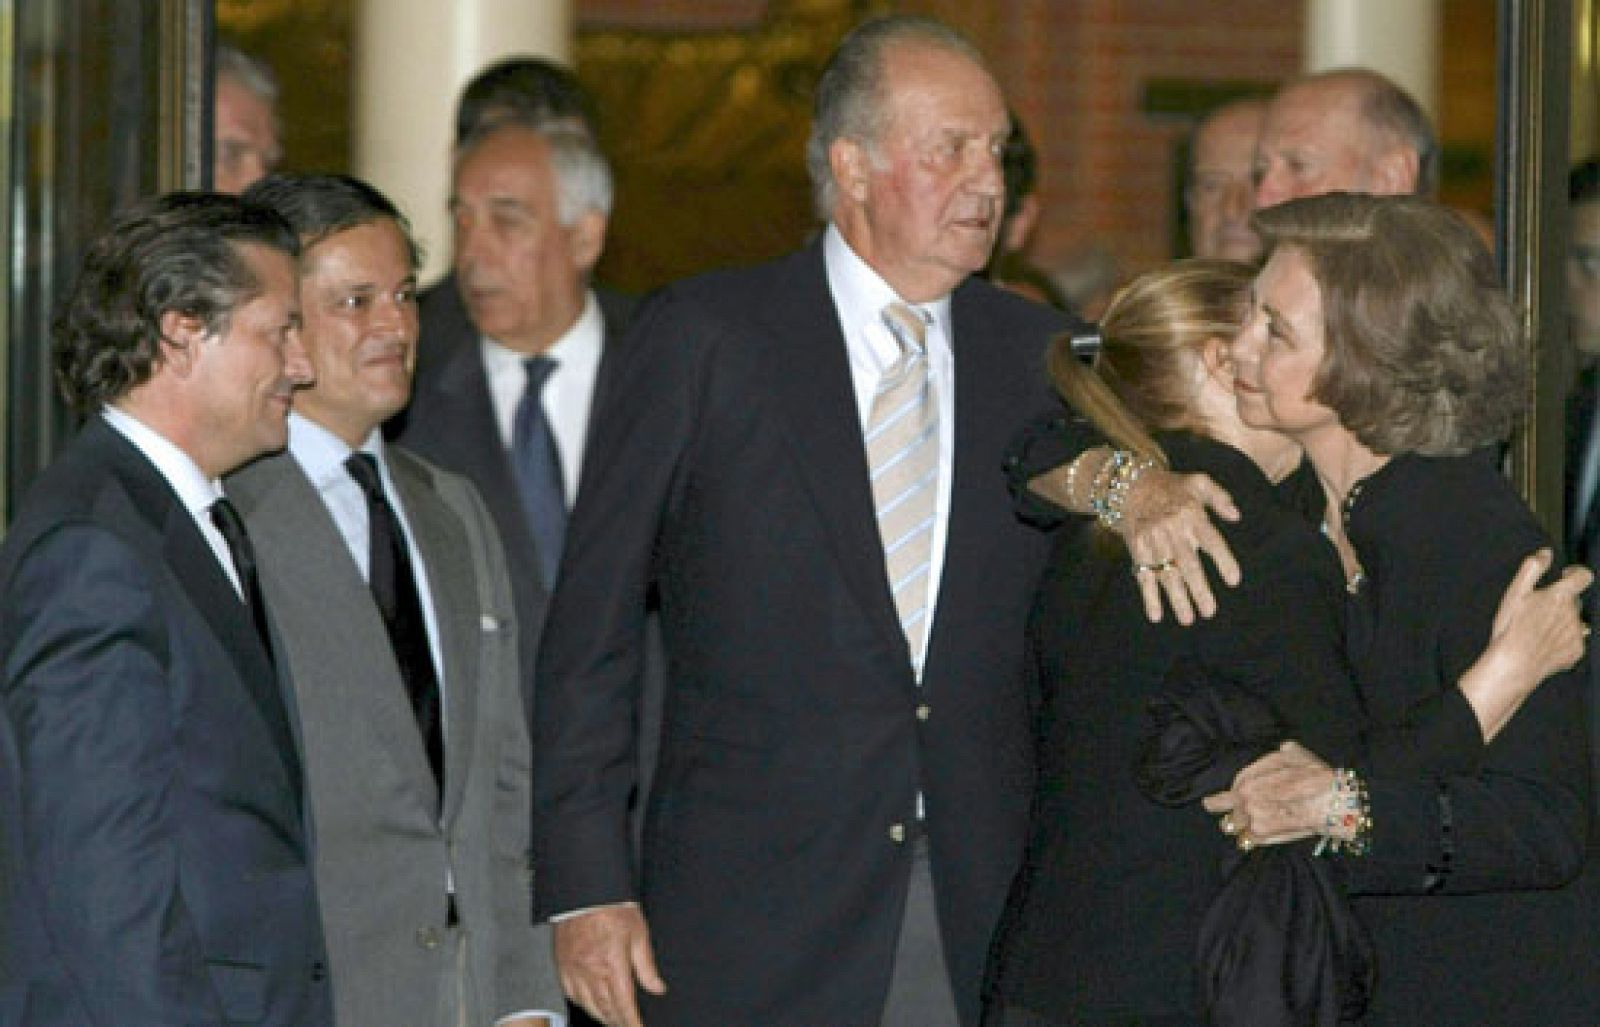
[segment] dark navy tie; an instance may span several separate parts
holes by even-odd
[[[216,500],[210,508],[210,517],[227,544],[239,580],[244,602],[251,614],[254,625],[269,661],[274,660],[265,602],[260,587],[254,550],[241,517],[226,497]]]
[[[553,586],[564,542],[567,512],[559,450],[542,402],[542,389],[558,363],[546,356],[534,356],[524,360],[527,376],[525,391],[515,411],[512,459],[527,521],[538,551],[541,577],[547,588]]]
[[[403,528],[385,494],[376,460],[370,453],[357,452],[346,461],[346,469],[365,494],[369,517],[369,585],[387,632],[423,740],[427,756],[442,795],[444,771],[440,692],[418,589]]]

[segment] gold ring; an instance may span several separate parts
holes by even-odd
[[[1175,567],[1175,560],[1168,559],[1153,563],[1135,563],[1133,571],[1135,577],[1147,573],[1161,573]]]
[[[1240,834],[1237,840],[1237,845],[1240,851],[1247,853],[1251,851],[1255,845],[1255,841],[1246,834]]]
[[[1230,814],[1222,815],[1219,825],[1222,832],[1227,835],[1232,835],[1236,833],[1238,828]]]

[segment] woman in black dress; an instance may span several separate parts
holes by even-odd
[[[1472,723],[1455,684],[1496,628],[1496,600],[1528,552],[1547,543],[1530,514],[1494,465],[1493,445],[1504,438],[1526,395],[1524,341],[1486,250],[1473,231],[1447,210],[1419,199],[1334,195],[1291,202],[1256,214],[1256,223],[1272,252],[1255,285],[1249,320],[1234,347],[1240,415],[1250,425],[1280,431],[1302,444],[1327,494],[1325,529],[1340,556],[1350,592],[1348,652],[1367,717],[1381,728],[1427,714]],[[1469,765],[1412,774],[1362,773],[1366,854],[1337,857],[1376,944],[1379,980],[1369,1022],[1388,1024],[1592,1024],[1600,1021],[1600,907],[1585,853],[1591,806],[1588,718],[1580,674],[1563,672],[1545,682],[1521,704],[1479,722],[1488,741]],[[1285,842],[1327,830],[1337,773],[1310,742],[1273,754],[1240,774],[1231,792],[1209,803],[1245,844]]]
[[[1244,311],[1251,269],[1217,261],[1185,261],[1143,277],[1118,296],[1107,312],[1094,374],[1079,365],[1065,342],[1057,347],[1051,372],[1068,400],[1129,454],[1129,467],[1155,460],[1179,471],[1208,473],[1231,493],[1243,516],[1223,529],[1244,573],[1216,616],[1191,628],[1147,622],[1134,576],[1159,573],[1158,567],[1132,567],[1119,541],[1090,524],[1066,528],[1041,583],[1028,632],[1038,698],[1038,780],[1027,859],[1013,889],[992,954],[989,1023],[1004,1025],[1202,1022],[1194,973],[1196,934],[1233,846],[1198,805],[1173,811],[1144,798],[1132,773],[1146,728],[1145,704],[1177,679],[1211,676],[1268,699],[1301,739],[1341,756],[1362,748],[1351,741],[1364,716],[1344,663],[1343,580],[1334,556],[1302,512],[1285,507],[1271,484],[1300,463],[1300,449],[1277,432],[1253,430],[1238,419],[1228,341]],[[1481,674],[1474,700],[1497,712],[1510,706],[1551,668],[1530,643],[1554,618],[1545,605],[1496,642],[1494,674]],[[1399,732],[1422,748],[1476,750],[1479,736],[1443,718],[1423,716]],[[1116,491],[1116,475],[1099,466],[1071,490],[1105,505]]]

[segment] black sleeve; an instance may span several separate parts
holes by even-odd
[[[1430,774],[1390,775],[1376,765],[1368,778],[1374,827],[1370,854],[1347,860],[1352,891],[1383,894],[1460,893],[1560,886],[1578,873],[1585,858],[1592,787],[1583,674],[1573,671],[1549,677],[1531,696],[1471,769],[1441,768]],[[1465,700],[1448,698],[1454,683],[1485,647],[1497,604],[1524,553],[1513,543],[1502,554],[1484,553],[1476,563],[1455,563],[1455,575],[1436,614],[1441,699],[1436,708],[1460,722]]]
[[[1032,491],[1028,486],[1034,477],[1068,463],[1087,450],[1103,444],[1106,439],[1085,419],[1062,406],[1034,417],[1019,431],[1006,451],[1003,467],[1017,516],[1026,523],[1042,529],[1053,529],[1077,515]]]

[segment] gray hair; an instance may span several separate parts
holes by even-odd
[[[587,127],[581,120],[568,117],[544,118],[508,111],[501,115],[482,121],[461,140],[456,150],[457,161],[502,130],[518,129],[536,134],[546,143],[557,192],[557,216],[562,225],[570,227],[586,212],[594,211],[609,218],[614,198],[614,181],[610,166]]]
[[[279,97],[279,86],[272,68],[262,60],[226,44],[219,44],[215,47],[214,60],[215,77],[220,78],[226,76],[231,78],[271,106],[275,106]]]
[[[987,70],[985,59],[965,37],[937,20],[919,16],[900,15],[876,18],[862,23],[845,37],[823,71],[815,90],[813,124],[806,150],[806,166],[812,184],[814,208],[820,219],[831,220],[838,195],[829,159],[830,148],[838,139],[852,139],[874,150],[881,137],[888,106],[884,80],[885,55],[893,45],[914,44],[940,49],[966,58]]]

